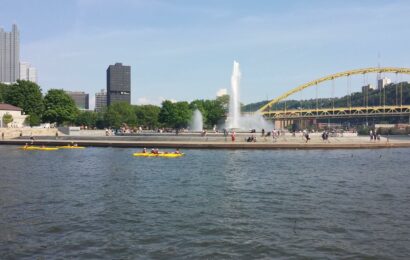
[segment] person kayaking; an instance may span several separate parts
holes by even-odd
[[[22,148],[27,149],[28,147],[28,143],[25,143],[24,147]]]
[[[143,148],[142,153],[147,153],[147,149],[145,148]]]
[[[173,153],[177,154],[181,154],[180,150],[178,149],[180,148],[176,148],[176,151]]]

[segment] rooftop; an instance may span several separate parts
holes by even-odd
[[[21,111],[22,109],[18,107],[8,104],[2,103],[0,103],[0,110],[15,111]]]

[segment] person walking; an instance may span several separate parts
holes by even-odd
[[[309,134],[309,133],[307,130],[306,134],[305,139],[306,137],[306,142],[307,144],[310,139]]]
[[[272,138],[273,142],[276,142],[277,140],[277,134],[275,129],[273,129],[272,132],[271,136],[272,134]]]
[[[326,139],[327,143],[330,143],[329,138],[329,132],[327,131],[325,131],[325,141]]]
[[[227,142],[228,131],[224,128],[223,130],[223,134],[225,142]]]

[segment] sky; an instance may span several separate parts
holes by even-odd
[[[242,75],[241,86],[241,100],[244,104],[274,98],[301,84],[329,74],[358,68],[382,66],[410,67],[410,18],[410,1],[317,1],[313,0],[275,1],[208,0],[204,1],[171,0],[0,0],[0,26],[9,32],[13,23],[19,26],[21,43],[20,60],[29,62],[38,69],[39,84],[44,91],[53,88],[89,92],[93,102],[94,93],[106,88],[106,70],[109,65],[118,62],[131,66],[132,104],[158,104],[165,99],[180,101],[200,99],[214,99],[218,90],[230,88],[230,79],[234,59],[240,63]],[[335,93],[341,95],[346,92],[346,83],[339,82]],[[329,87],[324,83],[319,95],[329,95]],[[310,97],[314,91],[300,93],[301,98]],[[361,83],[359,79],[350,83],[359,89]]]

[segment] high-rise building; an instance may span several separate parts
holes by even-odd
[[[27,62],[20,62],[20,74],[19,79],[24,80],[28,80],[28,69],[30,66],[31,65]]]
[[[3,28],[0,28],[0,82],[9,83],[14,83],[18,79],[20,75],[19,71],[20,67],[19,61],[20,57],[20,50],[19,46],[20,44],[19,33],[17,25],[13,24],[11,32],[5,32]]]
[[[25,80],[37,83],[37,72],[36,68],[32,67],[30,63],[26,62],[20,62],[20,75],[19,79],[24,80]]]
[[[384,77],[380,79],[378,79],[378,90],[381,90],[382,89],[387,85],[391,83],[391,79],[387,78],[388,77]]]
[[[122,63],[117,63],[114,65],[110,65],[107,70],[107,105],[109,106],[115,102],[125,102],[129,104],[131,103],[131,66],[123,66]]]
[[[37,69],[34,67],[30,67],[28,70],[28,79],[29,81],[37,83]]]
[[[107,105],[107,93],[103,88],[101,91],[95,94],[95,111],[98,112],[102,112]]]
[[[70,91],[66,91],[66,92],[74,101],[77,107],[82,110],[88,110],[89,108],[89,94],[88,94],[84,92]]]
[[[371,84],[367,84],[367,85],[362,86],[362,94],[368,95],[367,94],[370,92],[368,91],[374,90],[373,86]]]

